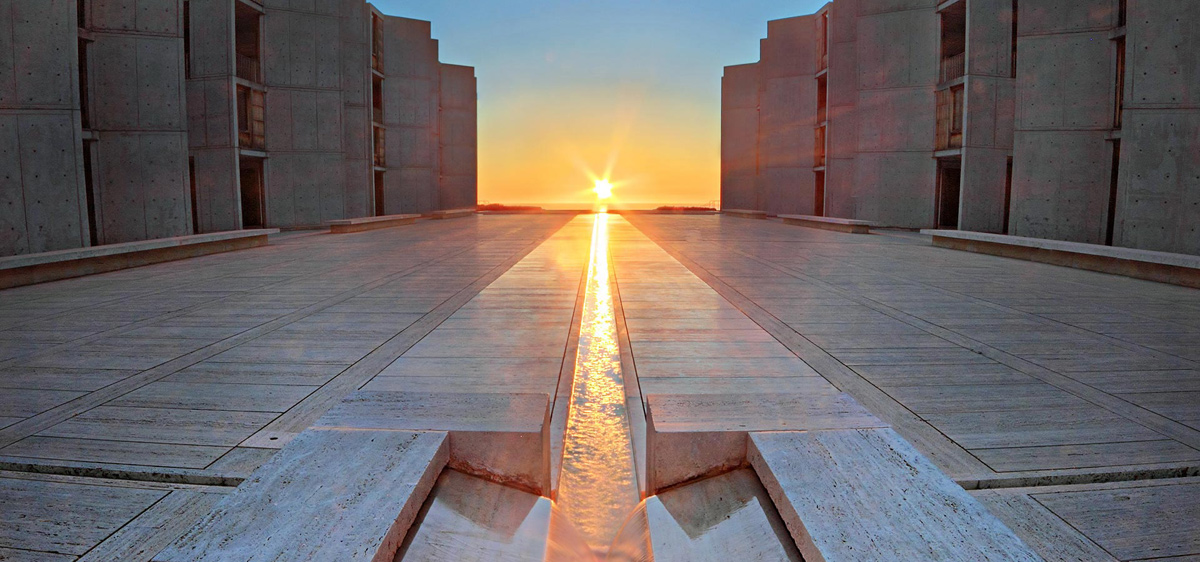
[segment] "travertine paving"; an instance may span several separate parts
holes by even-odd
[[[1154,515],[1154,501],[1130,502],[1092,489],[1117,480],[1137,490],[1133,478],[1156,477],[1148,486],[1173,485],[1181,499],[1198,488],[1188,476],[1200,473],[1200,406],[1193,387],[1200,383],[1200,291],[1053,266],[931,248],[923,238],[909,234],[854,235],[730,217],[631,216],[631,221],[831,382],[863,403],[967,488],[1003,488],[1005,493],[977,492],[986,503],[1006,502],[994,510],[1048,559],[1125,560],[1162,556],[1160,550],[1197,555],[1200,551],[1171,532],[1152,531],[1157,528],[1196,527],[1199,504],[1181,500],[1190,512],[1183,523]],[[1071,502],[1054,502],[1027,486],[1080,484]],[[1144,548],[1119,552],[1104,545],[1132,542]],[[1156,523],[1130,523],[1137,516]]]
[[[102,560],[147,560],[212,508],[211,496],[230,490],[222,485],[236,484],[337,402],[366,383],[568,221],[569,216],[467,218],[451,221],[427,221],[401,228],[347,235],[288,233],[261,248],[0,292],[0,341],[4,341],[0,393],[0,467],[25,471],[0,480],[0,502],[14,522],[0,527],[0,553],[46,561],[54,553],[69,557],[105,551],[124,534],[136,533],[137,552]],[[67,506],[76,497],[95,497],[95,514]],[[173,527],[158,529],[164,514],[179,512]],[[101,477],[81,478],[34,474],[30,472]],[[28,527],[34,519],[54,532]],[[6,508],[20,503],[22,512]]]
[[[769,497],[745,459],[748,435],[771,435],[781,446],[774,463],[813,462],[793,455],[804,430],[875,433],[890,427],[1048,560],[1183,560],[1200,556],[1200,353],[1200,291],[1028,262],[936,249],[913,233],[843,234],[732,216],[611,216],[610,253],[618,338],[639,490],[670,489],[631,515],[654,527],[648,536],[662,559],[730,558],[738,536],[759,535],[764,558],[796,559],[775,505],[792,484],[766,481]],[[490,559],[560,548],[564,560],[583,555],[569,519],[544,497],[556,493],[586,277],[592,216],[475,216],[347,235],[295,232],[275,236],[267,247],[0,292],[0,506],[0,560],[151,560],[301,432],[445,432],[445,469],[396,559],[438,559],[447,544],[478,544],[465,559]],[[408,504],[383,509],[366,534],[398,540],[386,525]],[[379,501],[371,478],[402,477],[367,469],[364,501]],[[859,484],[841,464],[827,479]],[[953,503],[967,497],[941,476]]]

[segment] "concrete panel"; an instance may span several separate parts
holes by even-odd
[[[81,149],[75,136],[76,121],[65,115],[41,114],[36,113],[18,116],[18,127],[21,179],[24,190],[24,212],[26,219],[27,252],[40,252],[79,247],[85,244],[80,216],[81,205],[78,155]]]
[[[726,67],[722,83],[722,168],[721,193],[722,209],[756,209],[758,204],[756,188],[758,170],[759,102],[759,64]]]
[[[431,24],[427,21],[388,16],[383,16],[386,37],[384,62],[386,75],[390,77],[414,77],[435,78],[438,74],[438,52],[437,41],[431,39]]]
[[[966,7],[967,29],[967,74],[975,76],[1011,77],[1013,0],[970,0]]]
[[[11,45],[14,71],[10,80],[16,83],[9,88],[16,93],[0,100],[5,105],[56,107],[75,107],[75,70],[77,30],[73,0],[12,0],[4,7],[10,10],[12,31]]]
[[[856,111],[859,125],[858,140],[859,150],[866,152],[917,151],[932,153],[934,144],[936,120],[933,114],[936,103],[935,93],[930,89],[909,89],[862,90]]]
[[[275,88],[270,92],[270,96],[265,105],[265,120],[267,151],[289,151],[296,148],[297,143],[294,139],[295,127],[293,113],[293,98],[298,96],[311,98],[311,93],[279,88]],[[307,108],[310,120],[315,109],[315,102],[306,104],[304,99],[298,103],[300,112]],[[311,139],[312,131],[309,131],[309,139],[298,141],[302,147],[306,141],[310,147],[315,145],[315,139]]]
[[[182,90],[184,70],[181,66],[183,45],[181,39],[173,38],[139,38],[136,43],[137,64],[136,69],[138,104],[138,120],[139,128],[149,130],[172,130],[183,131],[184,121],[183,116],[185,100]]]
[[[858,81],[857,47],[856,43],[835,43],[830,47],[829,56],[828,82],[829,92],[828,104],[831,108],[847,106],[852,107],[857,103]]]
[[[1024,0],[1019,3],[1018,20],[1021,34],[1043,34],[1064,33],[1113,28],[1116,23],[1116,2],[1108,0]],[[1140,2],[1130,2],[1135,5]]]
[[[768,36],[762,45],[761,59],[764,64],[764,77],[773,78],[814,74],[816,68],[815,27],[815,16],[804,16],[768,21]]]
[[[1009,149],[965,148],[962,154],[962,171],[961,175],[959,225],[959,229],[981,232],[1002,233],[1004,225],[1004,200]]]
[[[1010,233],[1014,235],[1089,243],[1103,243],[1110,177],[1111,150],[1105,132],[1017,131],[1014,151],[1014,168]]]
[[[187,175],[186,133],[177,133],[140,134],[140,158],[145,164],[140,184],[145,193],[145,214],[146,238],[159,238],[186,235],[190,229],[190,196]]]
[[[1121,194],[1119,202],[1116,244],[1133,248],[1200,255],[1200,111],[1135,110],[1127,112],[1123,134],[1120,178]]]
[[[224,77],[232,75],[234,71],[234,60],[232,48],[234,39],[233,18],[234,6],[227,0],[190,0],[189,7],[191,18],[191,78],[195,79],[215,76]]]
[[[315,94],[316,111],[314,118],[317,140],[316,146],[318,150],[333,152],[340,152],[342,148],[342,123],[341,117],[342,101],[340,93],[336,91],[322,91]]]
[[[20,141],[18,131],[18,116],[13,114],[0,114],[0,254],[5,256],[26,253],[28,249],[28,242],[26,234],[26,222],[21,167]]]
[[[825,194],[826,216],[845,218],[858,218],[855,188],[855,158],[829,158],[827,161]]]
[[[291,108],[292,150],[317,150],[319,132],[318,123],[317,92],[304,90],[293,90],[289,92],[291,96]]]
[[[236,151],[230,148],[192,150],[191,155],[195,162],[197,193],[197,212],[201,233],[240,229],[240,203],[238,187],[238,167]]]
[[[936,181],[936,163],[929,152],[903,153],[864,153],[856,157],[855,175],[857,214],[853,218],[875,222],[882,225],[915,228],[925,227],[933,223]]]
[[[406,213],[427,213],[436,209],[436,201],[437,177],[431,169],[411,168],[401,168],[398,173],[400,184],[400,202],[402,207],[401,212]]]
[[[1184,106],[1195,108],[1200,104],[1200,33],[1195,32],[1200,19],[1200,4],[1187,0],[1158,0],[1131,3],[1128,26],[1127,45],[1129,72],[1128,103],[1138,106],[1151,105]]]
[[[148,165],[141,159],[140,138],[137,134],[112,133],[105,136],[104,141],[98,144],[97,188],[97,205],[102,212],[101,236],[104,241],[114,243],[142,240],[146,239],[145,210],[145,193],[142,187],[142,176]]]
[[[857,39],[857,18],[859,7],[859,0],[839,0],[828,4],[830,43],[854,43]]]
[[[476,81],[473,67],[442,64],[439,87],[441,113],[439,117],[440,133],[440,152],[439,157],[440,173],[437,202],[439,209],[451,209],[475,207],[477,200],[477,106]]]
[[[139,128],[138,49],[138,38],[131,36],[99,35],[92,48],[92,86],[94,90],[93,120],[98,130],[130,130]]]
[[[859,0],[858,5],[858,15],[863,16],[892,12],[915,10],[923,8],[933,9],[938,2],[935,0]]]
[[[809,215],[813,214],[814,204],[814,175],[811,167],[804,168],[796,167],[774,167],[766,169],[763,175],[765,196],[765,212],[775,215],[790,214],[800,214]]]
[[[938,20],[931,1],[893,0],[897,2],[906,1],[927,6],[928,10],[914,10],[884,13],[860,17],[857,44],[857,55],[860,89],[930,86],[937,81]],[[870,2],[864,1],[862,5],[879,4],[884,0],[875,0]]]
[[[1017,129],[1105,129],[1111,126],[1114,106],[1113,93],[1113,46],[1106,31],[1063,35],[1019,37],[1019,48],[1017,88]]]
[[[964,146],[1009,149],[1012,145],[1014,121],[1013,110],[1014,80],[1007,78],[999,78],[980,76],[971,76],[967,83],[964,105],[965,122],[963,142]]]
[[[812,167],[814,162],[814,116],[816,112],[816,82],[809,76],[767,79],[760,117],[760,127],[762,138],[762,156],[767,167]]]

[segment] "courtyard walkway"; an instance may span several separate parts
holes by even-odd
[[[400,556],[437,560],[439,528],[460,524],[472,501],[529,504],[556,495],[586,281],[593,219],[566,215],[472,216],[357,234],[289,233],[273,238],[270,246],[0,292],[0,560],[149,560],[182,535],[299,433],[377,396],[419,401],[412,409],[443,410],[446,427],[402,426],[408,429],[460,431],[463,418],[517,425],[509,409],[486,420],[486,400],[467,402],[449,396],[543,397],[537,408],[523,406],[521,425],[547,439],[518,459],[484,447],[477,463],[452,459]],[[642,493],[744,466],[745,459],[681,468],[663,440],[647,445],[647,437],[685,428],[769,430],[792,414],[840,428],[891,427],[982,503],[1046,560],[1191,560],[1200,550],[1200,291],[1041,264],[933,248],[920,236],[906,233],[840,234],[767,221],[715,216],[630,215],[610,218],[608,251],[637,485]],[[769,556],[796,559],[778,514],[768,508],[726,540],[754,535]],[[511,485],[491,488],[473,479],[489,477]],[[702,401],[708,408],[703,419],[688,417]],[[770,503],[756,482],[750,494]]]

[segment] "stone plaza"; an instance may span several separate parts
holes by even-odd
[[[726,215],[481,214],[350,234],[304,231],[274,234],[265,246],[0,291],[0,386],[0,558],[7,560],[577,560],[604,555],[622,560],[716,560],[735,555],[757,560],[1182,560],[1200,556],[1200,291],[1150,281],[933,247],[925,234],[887,230],[849,234]],[[559,487],[572,462],[564,450],[585,298],[598,278],[609,283],[628,437],[634,504],[610,546],[582,538],[580,500]]]

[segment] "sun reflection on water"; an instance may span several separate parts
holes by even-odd
[[[570,409],[567,425],[558,502],[578,529],[600,554],[617,534],[623,521],[639,502],[633,467],[630,433],[625,410],[625,393],[622,375],[608,265],[608,214],[597,212],[593,228],[587,289],[582,320]]]

